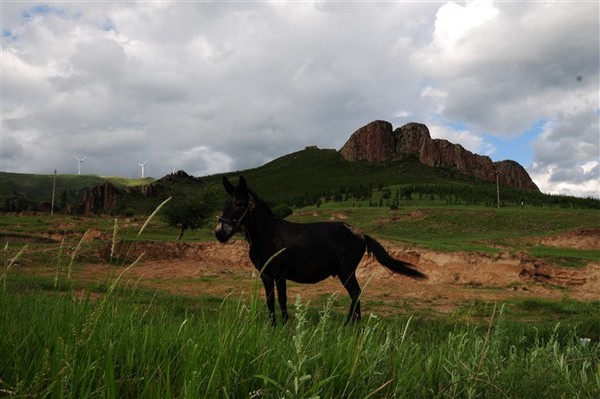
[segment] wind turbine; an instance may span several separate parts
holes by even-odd
[[[74,156],[75,158],[78,162],[77,171],[78,169],[78,175],[82,174],[81,173],[81,163],[87,158],[85,157],[79,158],[76,156]]]
[[[143,163],[138,163],[139,166],[141,166],[141,177],[143,180],[145,173],[145,166],[147,162],[147,158]]]

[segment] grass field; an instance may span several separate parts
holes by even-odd
[[[462,206],[430,205],[425,201],[410,201],[400,206],[398,210],[367,206],[367,204],[351,207],[330,203],[325,204],[318,208],[309,206],[288,219],[295,221],[304,222],[324,220],[344,220],[381,238],[399,241],[436,250],[453,251],[459,250],[492,252],[507,251],[531,251],[541,255],[555,256],[580,257],[587,260],[600,259],[600,250],[557,250],[544,247],[526,240],[533,237],[537,238],[550,236],[581,228],[597,228],[600,224],[600,213],[596,210],[559,209],[528,207],[514,207],[494,208],[479,206]]]
[[[584,302],[565,298],[553,301],[532,298],[495,303],[475,301],[445,316],[408,309],[388,316],[368,316],[358,325],[344,326],[345,311],[338,311],[331,296],[310,303],[298,296],[292,308],[293,319],[285,326],[271,327],[265,312],[260,284],[257,280],[252,295],[220,297],[173,294],[122,284],[120,276],[130,263],[115,264],[102,283],[86,283],[74,280],[72,270],[103,261],[92,257],[99,247],[115,238],[113,219],[36,215],[24,217],[0,216],[0,232],[3,244],[0,283],[0,397],[103,398],[316,398],[600,398],[600,300]],[[598,211],[469,207],[402,205],[398,210],[334,205],[306,208],[291,217],[297,221],[342,219],[378,237],[438,250],[536,252],[551,258],[567,258],[569,266],[576,266],[599,257],[598,250],[568,249],[542,246],[528,239],[597,226]],[[118,220],[116,236],[129,240],[172,241],[179,233],[155,218],[145,224],[145,220]],[[39,265],[57,269],[54,276],[23,273],[19,269]],[[186,232],[185,240],[209,239],[210,230]],[[96,239],[82,240],[91,230],[104,233]]]
[[[0,322],[3,338],[0,344],[0,387],[3,396],[70,398],[98,397],[281,398],[335,397],[430,398],[482,397],[487,398],[596,398],[600,392],[599,343],[581,344],[576,328],[556,325],[554,329],[541,330],[506,320],[501,306],[494,307],[484,323],[474,324],[459,320],[403,317],[371,318],[356,326],[344,326],[341,317],[327,305],[321,308],[309,307],[298,297],[293,309],[295,317],[288,325],[274,328],[269,325],[257,300],[244,301],[231,297],[220,301],[165,297],[119,288],[117,279],[107,282],[106,292],[98,297],[75,298],[70,291],[40,291],[28,289],[11,278],[0,294]]]

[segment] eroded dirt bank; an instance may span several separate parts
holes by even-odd
[[[472,300],[494,301],[512,298],[547,298],[558,299],[565,296],[581,300],[600,300],[600,261],[593,261],[582,267],[561,267],[525,254],[510,255],[506,252],[495,255],[467,252],[442,253],[384,242],[384,246],[394,257],[413,263],[430,277],[425,281],[415,281],[409,278],[390,273],[373,259],[365,256],[357,271],[358,279],[364,289],[363,300],[377,303],[377,311],[388,312],[399,306],[429,307],[441,312],[448,312]],[[128,259],[133,259],[143,253],[142,261],[131,268],[124,277],[125,284],[136,284],[176,293],[220,296],[250,293],[257,285],[254,269],[249,260],[247,243],[242,240],[224,244],[215,242],[195,243],[182,242],[170,243],[139,243],[122,249],[120,253],[127,253]],[[289,298],[294,298],[297,293],[307,300],[337,292],[346,295],[339,281],[333,277],[318,284],[310,285],[289,284]],[[544,245],[569,245],[575,235],[578,248],[594,249],[600,247],[600,229],[582,231],[545,239]],[[103,278],[113,266],[95,264],[78,271],[79,277],[87,279]]]

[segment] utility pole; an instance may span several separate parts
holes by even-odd
[[[499,183],[499,173],[500,173],[498,169],[494,169],[493,173],[494,173],[496,179],[497,197],[497,207],[500,208],[500,202]]]
[[[55,200],[55,196],[56,180],[57,170],[54,170],[53,185],[52,193],[51,210],[50,214],[52,217],[53,213]]]

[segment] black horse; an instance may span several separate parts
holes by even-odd
[[[251,261],[258,270],[265,288],[268,310],[274,325],[275,321],[274,303],[275,299],[274,290],[276,285],[281,312],[284,322],[288,319],[287,307],[286,280],[302,283],[316,283],[332,276],[337,276],[350,295],[352,301],[347,322],[360,320],[361,315],[360,304],[361,289],[356,278],[355,271],[366,250],[374,255],[378,262],[393,272],[402,274],[418,279],[427,278],[424,274],[413,268],[413,265],[392,258],[379,243],[369,236],[362,234],[348,224],[340,222],[326,222],[301,224],[289,222],[275,216],[265,202],[249,189],[244,178],[240,177],[238,187],[233,186],[224,176],[223,184],[229,196],[225,203],[223,212],[215,231],[216,238],[221,242],[226,242],[236,231],[243,230],[250,247],[249,253]]]

